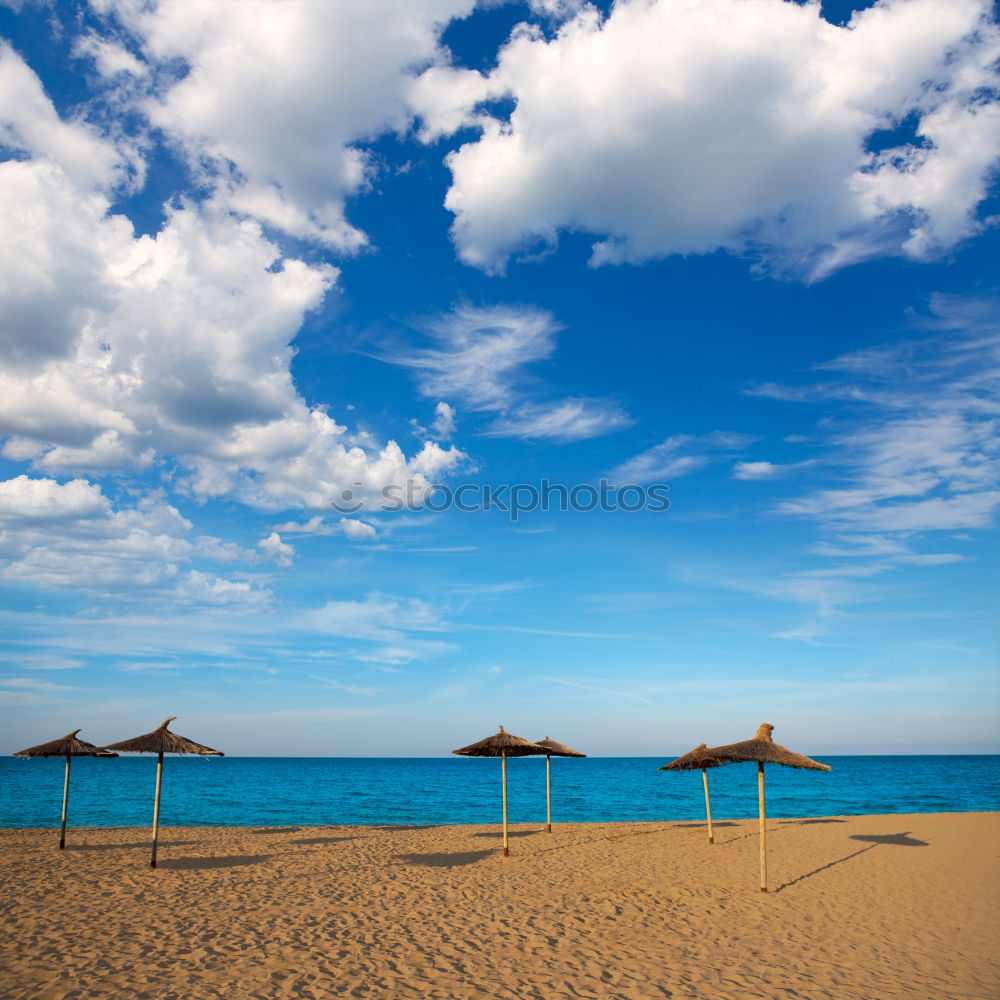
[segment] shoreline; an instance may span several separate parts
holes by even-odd
[[[317,823],[304,820],[291,822],[259,823],[203,823],[189,822],[174,824],[160,823],[160,829],[229,830],[248,830],[266,826],[277,830],[293,828],[325,829],[329,828],[376,829],[433,829],[478,827],[489,828],[492,824],[480,822],[425,822],[418,820],[395,823],[388,821],[374,821],[370,823]],[[767,822],[803,822],[833,819],[857,819],[869,817],[917,816],[1000,816],[999,809],[962,810],[936,809],[927,812],[908,810],[898,812],[817,814],[767,816]],[[560,821],[553,819],[553,827],[577,827],[614,825],[705,824],[705,819],[696,816],[653,820],[641,819]],[[67,836],[71,830],[98,832],[102,831],[149,830],[152,823],[95,826],[87,825],[74,826],[71,819],[67,826]],[[18,832],[49,832],[60,829],[57,823],[49,826],[0,826],[0,834]],[[713,807],[713,819],[716,825],[723,823],[757,823],[757,815],[734,816],[718,815]],[[545,827],[544,820],[534,821],[510,821],[510,827]]]
[[[1000,812],[971,812],[768,818],[769,894],[757,892],[757,820],[717,820],[715,845],[708,845],[704,821],[555,824],[551,835],[539,824],[511,824],[511,857],[501,857],[499,825],[340,825],[160,827],[159,867],[149,869],[149,827],[68,828],[66,851],[57,850],[54,828],[0,829],[0,875],[8,889],[0,903],[7,933],[0,947],[8,1000],[172,1000],[359,997],[527,1000],[558,998],[732,1000],[754,997],[984,1000],[1000,995],[1000,972],[994,930],[1000,918]]]
[[[199,830],[250,830],[259,826],[269,826],[279,830],[288,827],[355,827],[360,830],[371,829],[386,829],[390,827],[411,828],[416,824],[423,828],[442,829],[446,827],[489,827],[489,823],[474,822],[466,823],[440,823],[417,820],[395,823],[378,821],[370,823],[313,823],[303,820],[289,823],[177,823],[172,825],[178,829],[189,828]],[[817,819],[860,819],[866,816],[995,816],[1000,814],[998,809],[934,809],[926,811],[909,809],[898,812],[860,813],[804,813],[800,815],[785,813],[773,817],[775,822]],[[666,817],[662,819],[609,819],[552,821],[553,826],[604,826],[626,824],[638,825],[658,823],[698,823],[698,817],[681,816],[676,818]],[[66,830],[146,830],[150,824],[128,823],[115,826],[75,826],[70,822]],[[58,823],[51,826],[0,826],[0,834],[21,830],[59,830]],[[744,816],[718,816],[717,822],[757,823],[757,813]],[[545,820],[510,820],[510,826],[545,826]],[[161,823],[160,829],[165,830],[169,824]],[[768,813],[767,823],[773,819]],[[716,819],[714,808],[711,816]],[[703,814],[701,822],[706,822]]]

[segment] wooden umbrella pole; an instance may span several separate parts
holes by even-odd
[[[160,805],[163,759],[164,755],[162,750],[158,756],[154,805],[152,850],[151,867],[156,869],[157,861],[157,850]]]
[[[68,805],[68,795],[70,775],[70,771],[71,755],[67,752],[64,777],[64,786],[62,802],[61,823],[61,833],[59,846],[60,850],[65,848],[65,838],[67,821]]]
[[[547,813],[547,832],[551,833],[552,829],[551,816],[551,787],[550,772],[551,754],[546,754],[546,791]]]
[[[760,836],[760,891],[767,893],[766,842],[765,799],[764,765],[763,761],[758,761],[759,826]]]
[[[709,787],[706,768],[702,768],[708,829],[708,838],[710,844],[714,844],[714,837],[710,804]]]
[[[505,753],[501,752],[502,770],[502,797],[503,819],[503,856],[509,856],[508,835],[507,804],[507,784],[506,757]]]

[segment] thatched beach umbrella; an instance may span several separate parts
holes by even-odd
[[[222,752],[202,745],[169,731],[167,727],[177,717],[168,717],[157,729],[150,733],[117,743],[108,745],[106,749],[125,752],[158,753],[154,806],[151,868],[156,866],[163,758],[165,753],[211,755],[224,756]]]
[[[701,769],[703,776],[709,843],[714,845],[714,840],[707,773],[708,768],[720,766],[730,762],[713,755],[708,749],[704,742],[697,747],[681,756],[672,762],[663,766],[659,770],[687,771]]]
[[[17,752],[13,756],[22,758],[45,757],[65,757],[64,785],[62,802],[61,829],[59,848],[64,850],[67,819],[70,770],[71,757],[100,757],[117,758],[117,754],[101,749],[88,742],[78,739],[77,734],[82,730],[78,729],[61,738]]]
[[[538,755],[545,753],[543,748],[524,739],[505,732],[501,725],[497,734],[452,752],[457,755],[479,757],[501,757],[502,787],[503,842],[503,856],[509,856],[508,836],[506,758],[511,757]]]
[[[762,723],[753,739],[710,749],[708,753],[727,761],[756,761],[758,769],[759,824],[760,836],[760,891],[767,893],[764,766],[765,762],[796,768],[829,771],[830,767],[801,754],[796,753],[773,742],[771,737],[774,727],[771,723]]]
[[[546,736],[543,740],[538,741],[536,745],[543,748],[546,756],[546,774],[547,832],[552,832],[551,813],[551,789],[550,766],[552,756],[584,758],[586,755]]]

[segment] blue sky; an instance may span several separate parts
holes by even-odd
[[[1,753],[79,728],[95,743],[126,739],[175,714],[177,731],[235,754],[438,755],[504,727],[533,740],[548,735],[594,754],[665,755],[747,737],[766,719],[779,741],[811,753],[998,752],[996,595],[1000,306],[997,296],[1000,31],[991,4],[967,0],[866,4],[581,2],[143,3],[0,4],[0,353]],[[434,510],[463,485],[465,497],[546,481],[585,498],[603,481],[631,498],[669,492],[669,510]],[[411,505],[394,511],[386,499],[410,487]]]

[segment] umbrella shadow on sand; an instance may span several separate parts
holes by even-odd
[[[77,851],[109,851],[142,848],[148,848],[148,842],[134,842],[133,843],[93,844],[68,845],[66,850]],[[191,840],[184,840],[180,841],[166,841],[162,842],[162,846],[185,846],[197,843],[199,841]]]
[[[677,823],[673,825],[679,829],[699,829],[703,830],[706,824],[699,822],[689,822],[687,823]],[[735,827],[740,825],[738,823],[730,821],[713,821],[713,828],[726,827]]]
[[[219,868],[238,867],[253,865],[267,860],[274,855],[243,855],[208,857],[172,858],[160,861],[158,867],[179,870],[198,870]]]
[[[533,836],[538,834],[542,831],[536,830],[529,830],[525,831],[510,831],[505,835],[510,838]],[[497,832],[487,831],[472,834],[473,837],[480,838],[501,838],[505,836],[503,832]]]
[[[810,818],[808,819],[792,819],[778,821],[782,825],[806,825],[823,824],[844,823],[848,820],[835,818]]]
[[[358,838],[354,836],[341,836],[339,837],[333,836],[331,837],[320,837],[302,838],[289,841],[293,844],[311,845],[318,844],[330,844],[353,840]]]
[[[903,833],[887,835],[851,835],[850,839],[867,842],[871,842],[873,845],[882,844],[901,846],[929,846],[928,842],[919,840],[910,836],[908,831]]]
[[[849,839],[868,843],[868,845],[843,857],[828,863],[808,873],[802,875],[782,885],[775,891],[779,892],[813,876],[852,859],[881,845],[910,846],[929,846],[928,842],[922,841],[910,836],[908,832],[895,834],[877,835],[850,835]]]
[[[733,844],[749,839],[758,839],[760,835],[758,829],[752,829],[748,832],[732,837],[719,843],[723,846]],[[790,827],[800,825],[800,821],[794,820],[788,821],[779,821],[779,824],[769,830],[773,834],[788,832],[789,833],[793,832]],[[817,822],[847,822],[842,820],[818,820]],[[740,824],[734,822],[733,826],[739,826]]]
[[[404,854],[395,856],[409,865],[424,867],[451,867],[474,864],[496,853],[492,849],[466,852],[419,854]]]

